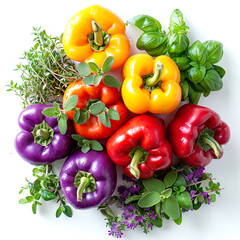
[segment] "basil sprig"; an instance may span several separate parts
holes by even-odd
[[[189,28],[184,21],[182,12],[178,9],[175,9],[170,17],[169,30],[167,34],[162,29],[160,22],[152,17],[147,15],[139,15],[128,21],[125,23],[134,25],[143,31],[136,43],[139,50],[144,50],[149,54],[154,57],[164,54],[168,54],[173,59],[180,69],[181,75],[182,101],[187,99],[191,102],[197,104],[202,94],[206,97],[210,94],[211,91],[217,91],[221,89],[223,85],[222,79],[225,74],[225,70],[216,64],[222,59],[223,53],[223,45],[219,41],[209,40],[204,42],[196,41],[189,46],[190,42],[187,35],[189,32]]]

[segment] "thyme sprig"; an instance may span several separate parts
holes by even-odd
[[[62,44],[62,36],[53,37],[47,34],[46,31],[40,28],[33,27],[34,42],[34,46],[27,51],[25,51],[22,57],[22,61],[15,70],[21,71],[21,81],[14,82],[13,79],[8,86],[9,87],[7,91],[13,91],[16,95],[20,97],[23,107],[24,108],[32,104],[39,103],[45,104],[53,101],[60,102],[65,89],[71,81],[76,80],[79,76],[75,63],[66,56]]]

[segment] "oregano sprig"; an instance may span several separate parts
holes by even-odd
[[[87,85],[91,85],[98,86],[102,80],[105,85],[111,87],[115,87],[117,88],[121,86],[121,82],[118,79],[111,75],[104,75],[103,77],[103,74],[109,72],[114,62],[114,57],[110,56],[105,59],[105,60],[102,66],[102,68],[99,68],[96,63],[92,62],[90,62],[87,64],[82,62],[77,65],[77,68],[80,75],[83,79],[83,83]],[[91,72],[93,73],[95,74],[91,74]]]

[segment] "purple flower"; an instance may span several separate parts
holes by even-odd
[[[138,222],[138,223],[142,223],[143,221],[143,216],[135,216],[134,220]]]
[[[109,231],[108,230],[108,234],[114,236],[118,238],[122,238],[120,237],[124,234],[121,232],[121,227],[116,224],[118,223],[112,223],[112,225]]]
[[[190,195],[192,201],[196,192],[195,190],[190,190]]]

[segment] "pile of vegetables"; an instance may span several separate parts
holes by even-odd
[[[18,193],[28,190],[28,195],[19,200],[20,204],[31,203],[33,213],[36,214],[37,208],[45,201],[55,200],[59,205],[56,210],[56,218],[64,214],[69,217],[73,216],[72,208],[81,209],[96,207],[105,216],[110,235],[121,237],[124,229],[134,229],[140,225],[147,234],[154,226],[160,228],[163,224],[163,219],[172,219],[176,224],[181,225],[184,212],[198,210],[203,203],[208,204],[215,201],[221,190],[219,182],[215,182],[212,174],[205,172],[205,167],[214,159],[221,158],[223,154],[222,146],[228,142],[230,137],[230,129],[217,113],[207,107],[196,105],[202,93],[206,98],[211,92],[222,89],[222,79],[225,73],[223,68],[215,64],[219,62],[223,55],[223,47],[220,42],[211,40],[203,43],[196,41],[191,45],[187,35],[189,30],[184,21],[182,13],[177,9],[171,14],[168,34],[163,31],[159,21],[147,15],[139,15],[126,22],[137,27],[143,31],[136,44],[139,49],[147,52],[130,56],[130,44],[125,32],[125,23],[108,9],[97,5],[83,9],[70,19],[61,37],[52,37],[39,28],[34,28],[35,45],[22,56],[26,63],[21,63],[16,68],[22,72],[22,82],[14,83],[12,80],[7,91],[12,91],[21,98],[23,109],[19,116],[18,121],[21,130],[17,135],[15,141],[16,150],[22,159],[33,165],[33,182],[26,179],[27,183]],[[176,109],[176,113],[167,127],[159,114],[172,113]],[[127,185],[119,185],[117,175],[116,167],[122,167],[124,172],[123,177]],[[59,174],[54,172],[53,163],[66,157]],[[122,81],[111,75],[111,70],[122,68]],[[179,108],[180,100],[189,101]],[[173,154],[177,157],[179,162],[173,162]],[[117,194],[113,194],[117,185]]]

